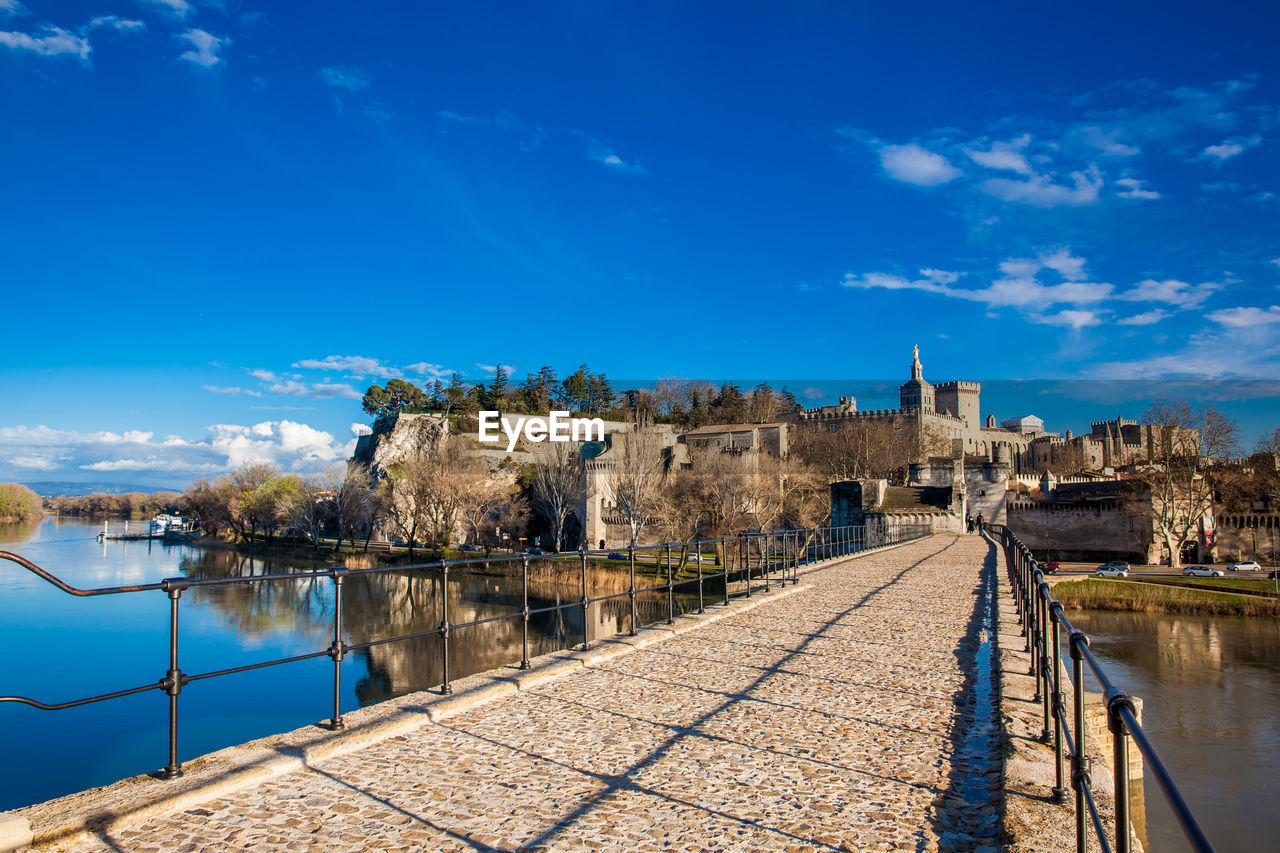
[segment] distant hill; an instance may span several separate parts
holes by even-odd
[[[42,481],[40,482],[27,482],[23,484],[43,497],[70,496],[80,496],[98,493],[113,494],[122,494],[136,492],[150,494],[160,491],[181,491],[150,485],[92,482]]]

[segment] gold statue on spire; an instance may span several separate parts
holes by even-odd
[[[919,348],[918,344],[913,346],[913,360],[918,361],[919,359]]]

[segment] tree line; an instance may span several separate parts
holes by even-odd
[[[666,423],[689,429],[712,423],[760,423],[796,419],[804,411],[794,394],[785,388],[775,390],[765,382],[746,392],[730,381],[719,385],[699,380],[662,379],[651,388],[616,391],[604,373],[594,374],[584,364],[571,374],[560,379],[553,367],[545,366],[516,385],[505,367],[497,365],[493,380],[486,384],[467,384],[455,372],[447,384],[437,379],[425,388],[397,378],[382,385],[369,386],[362,400],[363,410],[377,419],[399,413],[436,412],[470,414],[486,409],[521,414],[537,414],[556,409],[618,421]]]

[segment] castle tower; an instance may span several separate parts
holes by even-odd
[[[980,383],[964,381],[949,381],[936,386],[937,410],[941,412],[949,411],[964,421],[966,434],[975,437],[982,425],[980,414]]]
[[[923,369],[919,357],[919,350],[918,345],[913,347],[913,361],[910,367],[911,379],[900,387],[900,408],[904,410],[934,412],[935,408],[935,396],[934,387],[923,379]]]

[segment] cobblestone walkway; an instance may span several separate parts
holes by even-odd
[[[801,581],[814,587],[448,719],[222,799],[120,832],[79,850],[576,850],[994,850],[999,764],[962,758],[971,736],[976,652],[982,632],[983,565],[993,559],[990,545],[977,537],[939,536],[807,574]]]

